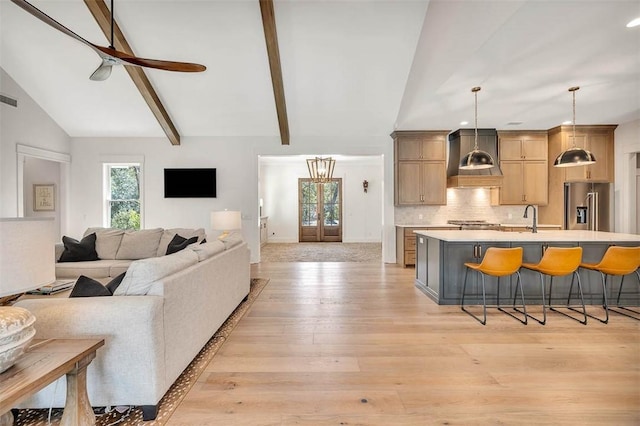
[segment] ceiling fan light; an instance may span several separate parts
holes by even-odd
[[[596,162],[595,156],[591,152],[581,148],[574,147],[561,152],[554,162],[554,167],[567,167],[582,166],[592,164]]]
[[[463,170],[478,170],[491,168],[495,166],[494,160],[490,154],[484,151],[474,149],[474,150],[465,155],[460,161],[459,168]]]
[[[90,76],[90,80],[95,81],[103,81],[107,79],[110,75],[112,70],[112,65],[103,62]]]

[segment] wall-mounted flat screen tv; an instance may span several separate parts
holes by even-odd
[[[216,168],[164,168],[164,198],[216,198]]]

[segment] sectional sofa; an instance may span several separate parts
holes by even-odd
[[[187,231],[175,230],[145,233],[157,240],[155,256],[137,259],[126,259],[119,250],[125,242],[137,241],[137,248],[131,247],[128,256],[137,258],[143,248],[151,255],[151,248],[134,235],[106,229],[87,230],[86,235],[96,232],[96,250],[104,256],[110,250],[114,258],[91,261],[58,263],[56,270],[60,278],[82,273],[105,281],[126,270],[121,283],[111,297],[79,297],[49,296],[20,300],[15,304],[31,311],[36,317],[36,339],[101,337],[105,339],[105,346],[98,350],[96,358],[88,367],[87,382],[88,394],[92,406],[142,406],[145,421],[156,418],[158,403],[177,378],[249,292],[250,280],[249,248],[239,235],[233,234],[224,240],[194,243],[175,253],[165,255],[160,241],[171,241],[171,234]],[[20,408],[64,407],[66,384],[62,378],[23,403]],[[116,245],[117,235],[121,237]]]

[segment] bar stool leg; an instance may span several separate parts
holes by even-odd
[[[465,308],[464,302],[466,290],[467,281],[469,268],[465,268],[465,274],[463,286],[462,298],[461,305],[461,309],[468,314],[478,321],[483,325],[486,325],[486,300],[485,291],[484,274],[477,272],[480,274],[482,283],[483,308],[483,318],[482,320],[471,312]]]
[[[545,295],[545,287],[544,278],[543,274],[539,273],[541,285],[542,304],[543,314],[543,319],[541,320],[526,312],[526,308],[524,306],[524,295],[522,289],[522,285],[520,281],[521,290],[521,294],[523,306],[523,310],[522,311],[515,307],[514,310],[525,315],[525,324],[527,324],[526,319],[527,317],[532,319],[536,321],[542,325],[546,325],[546,318]],[[517,296],[518,291],[518,287],[516,287],[516,294],[514,297],[514,304],[515,306],[515,300]],[[518,271],[518,279],[520,279],[520,275]]]
[[[621,292],[624,280],[624,276],[622,276],[617,298],[616,305],[616,309],[611,309],[617,313],[623,315],[636,320],[640,320],[640,312],[634,310],[626,307],[620,306],[620,302]],[[640,273],[636,269],[635,273],[638,279],[638,283],[640,287]],[[621,311],[617,309],[621,309],[633,313],[639,316],[635,316],[625,312],[621,312]]]
[[[528,321],[527,318],[526,307],[524,297],[524,293],[522,288],[521,277],[519,271],[516,271],[517,278],[516,285],[516,290],[514,296],[512,309],[517,312],[524,314],[524,319],[520,319],[512,313],[503,309],[499,303],[499,277],[498,280],[498,310],[509,315],[527,326]],[[516,307],[516,301],[518,292],[518,288],[520,288],[520,292],[523,312]]]
[[[603,302],[602,306],[604,310],[605,314],[605,318],[604,319],[596,317],[597,316],[587,313],[586,315],[601,322],[605,324],[607,324],[609,319],[608,306],[607,294],[606,281],[606,276],[604,273],[600,272],[603,291]]]
[[[584,318],[582,321],[564,312],[557,309],[550,304],[549,308],[553,311],[561,314],[565,316],[581,323],[586,326],[587,320],[586,306],[585,306],[583,294],[580,277],[576,269],[572,274],[572,280],[570,288],[569,302],[573,285],[574,279],[577,278],[579,293],[581,301],[582,308],[582,312],[578,311],[578,310],[571,306],[567,306],[566,308],[573,311],[583,314]],[[551,299],[551,295],[550,293],[549,299]]]

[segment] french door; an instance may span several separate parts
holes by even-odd
[[[337,178],[325,183],[314,183],[310,178],[299,178],[299,242],[342,242],[342,178]]]

